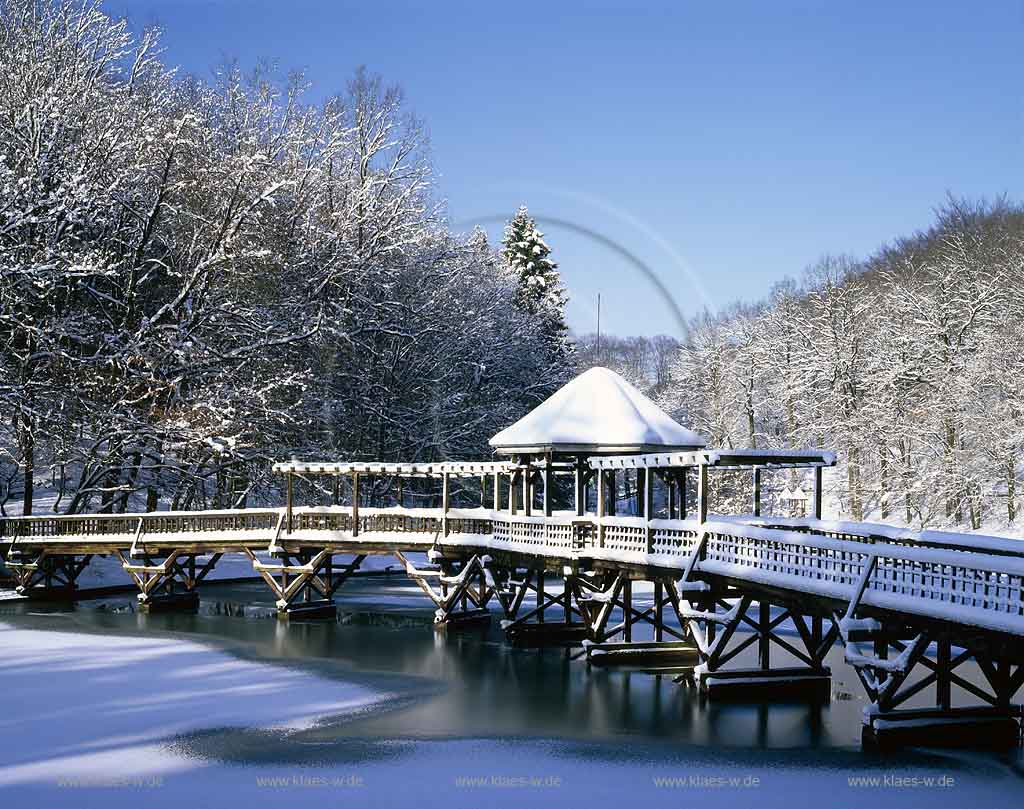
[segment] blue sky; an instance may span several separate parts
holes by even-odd
[[[603,296],[603,330],[624,334],[679,333],[678,319],[637,263],[653,271],[684,314],[765,296],[776,281],[795,275],[825,252],[865,256],[883,242],[925,226],[946,194],[1024,198],[1024,2],[833,3],[392,2],[362,3],[292,0],[108,0],[107,9],[140,25],[158,21],[165,29],[166,60],[204,77],[226,56],[248,65],[265,56],[307,72],[318,98],[339,90],[360,63],[405,88],[409,105],[430,127],[433,157],[452,224],[463,230],[483,219],[496,240],[501,234],[500,220],[525,202],[540,221],[570,292],[569,320],[577,331],[593,330],[597,292]]]

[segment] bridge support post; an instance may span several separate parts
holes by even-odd
[[[583,578],[575,567],[567,566],[562,569],[563,583],[561,588],[549,592],[545,585],[545,569],[542,564],[530,570],[519,584],[522,588],[516,596],[520,604],[530,590],[534,592],[536,599],[535,607],[524,614],[507,616],[503,624],[507,640],[514,646],[522,648],[561,647],[579,646],[591,637],[591,630],[584,605],[579,602]],[[558,622],[544,622],[545,611],[554,606],[560,606],[563,610],[563,620]]]
[[[138,607],[141,612],[196,611],[199,604],[198,585],[215,566],[223,554],[215,552],[203,561],[197,560],[197,554],[174,551],[155,562],[152,554],[145,553],[141,564],[130,561],[119,551],[115,551],[123,567],[139,588]]]
[[[979,636],[954,638],[951,630],[937,622],[915,627],[883,617],[854,617],[856,604],[845,617],[835,616],[845,650],[846,661],[854,668],[871,703],[864,709],[862,742],[865,747],[888,749],[911,745],[1005,749],[1020,744],[1022,728],[1022,708],[1011,704],[1015,692],[1024,686],[1024,663],[1016,640]],[[934,688],[934,707],[904,707],[911,698]],[[982,682],[962,676],[956,670],[973,659],[983,676]],[[870,653],[861,648],[861,643],[871,643]],[[912,676],[916,670],[925,675],[915,680]]]
[[[808,624],[807,617],[794,607],[777,607],[774,616],[772,606],[766,598],[757,603],[756,618],[750,615],[754,600],[750,595],[714,590],[709,588],[704,595],[690,596],[690,606],[683,608],[683,615],[699,650],[701,662],[689,679],[702,695],[712,698],[736,700],[792,699],[828,701],[831,691],[831,672],[823,661],[837,635],[833,632],[819,641]],[[725,668],[728,664],[752,647],[756,665]],[[789,620],[797,631],[799,645],[779,634],[778,628]],[[772,659],[772,649],[784,650],[789,659],[780,665]]]
[[[17,582],[16,591],[23,596],[36,600],[59,601],[74,601],[78,592],[77,580],[91,560],[93,554],[51,554],[44,550],[33,555],[12,552],[5,562]]]
[[[283,620],[303,619],[307,620],[322,619],[333,620],[336,616],[335,593],[360,566],[366,555],[356,555],[346,564],[336,568],[333,558],[336,552],[329,547],[317,551],[306,549],[278,554],[283,561],[279,564],[267,564],[260,561],[251,550],[246,549],[254,568],[261,576],[276,596],[277,616]]]
[[[591,639],[586,645],[587,664],[601,667],[620,666],[655,674],[686,676],[699,661],[698,650],[686,636],[685,622],[680,611],[681,606],[674,579],[669,577],[653,577],[653,602],[649,607],[639,608],[633,604],[633,584],[627,572],[610,572],[596,582],[587,582],[587,591],[579,593],[578,600],[590,626]],[[634,638],[634,628],[639,626],[650,627],[653,635],[652,640]],[[609,620],[617,609],[622,616],[621,623],[608,627]],[[678,627],[666,621],[666,614],[674,614],[679,622]]]
[[[437,565],[417,568],[403,553],[395,551],[395,556],[405,567],[408,574],[435,604],[434,629],[440,631],[463,627],[484,625],[490,622],[491,617],[488,605],[491,599],[496,596],[506,612],[510,609],[518,610],[522,597],[508,601],[508,590],[505,584],[498,581],[498,575],[492,566],[491,557],[478,555],[456,560],[443,560]]]

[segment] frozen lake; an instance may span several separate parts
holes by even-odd
[[[828,704],[708,704],[667,679],[637,673],[591,670],[559,651],[511,650],[495,630],[437,636],[430,627],[430,605],[401,577],[352,580],[343,590],[339,623],[284,625],[269,617],[272,599],[259,583],[207,587],[200,615],[139,615],[131,611],[131,594],[60,608],[10,601],[0,603],[0,694],[0,795],[22,806],[258,806],[310,800],[359,806],[575,806],[618,804],[632,798],[679,804],[696,799],[709,806],[853,806],[880,799],[917,807],[948,799],[1005,803],[1024,794],[1024,755],[915,750],[885,755],[863,753],[859,745],[861,698],[853,673],[833,651],[834,697]]]

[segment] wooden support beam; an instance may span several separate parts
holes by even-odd
[[[538,623],[544,623],[545,619],[545,609],[546,605],[545,596],[545,569],[542,565],[538,570],[537,577],[536,596]]]
[[[598,520],[597,535],[597,545],[599,548],[604,547],[604,542],[605,530],[602,519],[606,513],[607,490],[604,470],[599,468],[597,471],[596,488],[596,494],[597,498],[596,507],[596,511]]]
[[[609,516],[616,516],[617,510],[617,471],[613,469],[606,472],[606,477],[608,485],[608,489],[606,505],[606,514]]]
[[[770,649],[772,636],[770,629],[770,604],[762,599],[759,603],[758,637],[759,667],[764,670],[768,670],[771,668],[770,661]]]
[[[584,516],[586,512],[586,479],[585,474],[584,459],[581,457],[576,460],[574,471],[574,489],[575,511],[577,516]]]
[[[359,472],[353,472],[351,477],[352,497],[352,534],[353,538],[358,536],[359,532],[359,501],[360,497],[359,486]]]
[[[823,470],[820,466],[814,468],[813,505],[813,518],[820,520],[822,516],[823,484]]]
[[[655,621],[654,640],[660,643],[663,639],[664,624],[663,619],[663,585],[660,579],[654,582]]]
[[[554,474],[552,468],[552,458],[549,452],[545,459],[545,468],[543,474],[543,513],[546,518],[552,516],[553,502],[551,490],[554,482]]]
[[[643,514],[646,524],[646,545],[647,553],[653,552],[653,544],[654,534],[651,524],[654,514],[653,498],[654,492],[654,483],[655,477],[654,472],[650,467],[646,467],[642,470],[643,482],[643,505],[642,503]]]
[[[707,522],[708,510],[708,469],[707,465],[702,464],[697,467],[698,471],[698,489],[697,493],[698,507],[698,522],[702,524]]]
[[[523,498],[524,514],[527,516],[532,516],[532,511],[534,491],[533,479],[534,477],[534,471],[532,467],[529,467],[523,471]]]
[[[500,481],[501,473],[495,472],[493,476],[493,505],[492,507],[494,511],[499,511],[501,506],[500,501],[500,494],[501,490]]]
[[[679,499],[679,518],[684,520],[688,517],[687,506],[687,493],[688,471],[685,466],[678,471]]]
[[[753,467],[753,512],[754,516],[761,516],[761,471],[760,467]]]
[[[448,472],[442,472],[442,534],[445,538],[449,535],[448,518],[448,514],[450,502],[450,481]]]
[[[289,535],[292,531],[293,523],[293,474],[289,471],[286,475],[286,531]]]
[[[622,589],[623,621],[623,637],[625,642],[629,643],[632,639],[632,580],[628,578],[624,579]]]

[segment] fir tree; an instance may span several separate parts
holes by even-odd
[[[550,260],[550,249],[525,206],[521,206],[506,226],[503,241],[503,255],[517,280],[517,301],[524,308],[536,314],[548,309],[561,311],[565,303],[565,295],[555,261]]]
[[[506,226],[502,244],[502,254],[514,277],[516,284],[515,300],[520,307],[540,320],[541,327],[554,354],[564,357],[570,352],[564,315],[566,296],[556,264],[550,257],[551,251],[525,206],[521,206]]]

